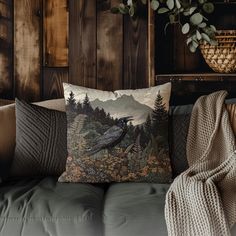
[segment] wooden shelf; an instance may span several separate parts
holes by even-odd
[[[189,74],[157,74],[155,77],[157,85],[158,84],[162,84],[168,82],[175,82],[188,81],[192,81],[213,82],[223,82],[228,81],[226,82],[232,81],[236,81],[236,73],[229,74],[211,73],[197,73],[191,74],[193,73]]]
[[[229,74],[223,73],[175,73],[171,74],[158,74],[155,76],[167,76],[165,77],[174,76],[178,77],[182,76],[180,77],[196,76],[211,77],[216,77],[214,76],[223,77],[236,77],[236,73],[227,73]]]
[[[214,2],[215,5],[224,5],[224,6],[236,4],[236,1],[231,1],[229,2]]]

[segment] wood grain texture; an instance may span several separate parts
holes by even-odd
[[[200,50],[198,50],[194,53],[190,52],[190,51],[186,43],[186,35],[183,35],[181,30],[181,26],[180,25],[176,25],[175,24],[172,38],[173,46],[173,62],[174,68],[173,68],[175,73],[193,73],[197,71],[199,72],[203,72],[206,67],[206,71],[208,69],[202,57]],[[163,54],[164,56],[164,51]]]
[[[155,84],[155,12],[152,10],[150,1],[148,1],[148,86],[154,86]]]
[[[115,15],[110,12],[111,7],[116,6],[121,2],[118,0],[98,0],[97,3],[97,88],[105,90],[114,90],[122,88],[123,64],[123,19],[122,15]]]
[[[156,15],[155,18],[155,59],[156,57],[155,66],[155,70],[156,74],[169,73],[173,72],[174,70],[174,46],[173,41],[174,27],[171,25],[167,26],[165,32],[163,30],[167,22],[165,16],[161,15]]]
[[[40,33],[40,22],[41,22],[39,14],[41,12],[42,4],[41,0],[14,0],[14,26],[15,30],[14,39],[14,64],[15,68],[14,72],[15,82],[16,96],[22,99],[29,101],[35,101],[40,100],[40,66],[41,62]]]
[[[139,8],[139,12],[136,14],[140,16],[135,19],[131,19],[128,15],[124,17],[124,71],[124,76],[123,87],[126,88],[134,88],[132,89],[139,88],[148,87],[149,82],[148,81],[148,67],[147,44],[147,37],[148,33],[147,20],[147,7],[141,4]]]
[[[70,14],[69,25],[69,74],[69,79],[70,83],[87,87],[96,88],[96,0],[69,0],[69,10]]]
[[[44,24],[44,65],[50,67],[61,67],[68,66],[68,23],[69,17],[67,4],[68,0],[43,0]]]
[[[50,99],[62,98],[64,94],[63,89],[63,82],[68,82],[68,68],[67,68],[63,67],[65,68],[45,68],[44,71],[44,82],[43,97],[45,100]]]
[[[1,0],[0,5],[0,96],[3,98],[12,98],[13,94],[13,88],[12,69],[13,71],[12,62],[12,36],[13,38],[12,27],[13,24],[12,19],[12,6],[13,8],[12,0]]]

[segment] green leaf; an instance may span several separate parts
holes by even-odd
[[[204,0],[198,0],[199,3],[202,4],[206,1]]]
[[[193,13],[197,8],[198,7],[191,7],[189,10],[190,15],[194,14]]]
[[[196,13],[190,17],[190,22],[194,25],[198,25],[203,21],[203,17],[200,13]]]
[[[187,38],[187,42],[186,40],[187,45],[192,42],[192,38],[191,37]]]
[[[170,13],[169,18],[170,24],[174,24],[175,22],[175,15],[171,14]]]
[[[159,3],[157,0],[152,0],[151,3],[151,7],[153,10],[157,10],[160,4]]]
[[[185,9],[185,10],[183,14],[186,16],[192,15],[193,13],[197,8],[198,7],[192,7]]]
[[[189,43],[189,48],[192,53],[195,53],[196,52],[196,48],[194,47],[192,43],[190,45]]]
[[[214,4],[210,2],[208,2],[203,5],[203,10],[207,13],[209,14],[213,12],[214,10]]]
[[[116,14],[120,13],[119,8],[117,7],[113,7],[110,9],[111,13]]]
[[[180,0],[175,0],[175,4],[178,9],[182,8],[181,7],[181,5],[179,1]]]
[[[142,0],[140,1],[144,4],[147,4],[147,0]]]
[[[196,34],[193,34],[192,36],[192,40],[195,41],[197,41],[197,37]]]
[[[182,28],[182,32],[183,34],[187,34],[189,32],[190,28],[190,27],[189,23],[185,23]]]
[[[212,28],[207,26],[208,27],[203,28],[204,33],[205,33],[211,38],[213,38],[215,33]]]
[[[192,41],[192,45],[196,48],[198,48],[199,44],[197,41]]]
[[[129,14],[132,18],[134,16],[135,12],[135,10],[134,5],[131,5],[129,10]]]
[[[210,28],[214,31],[212,32],[216,32],[217,31],[215,26],[214,25],[210,25]]]
[[[211,41],[210,37],[205,33],[201,33],[202,38],[206,41],[210,43]]]
[[[198,27],[203,28],[204,28],[208,25],[204,22],[202,22],[202,23],[198,25]]]
[[[170,10],[167,8],[163,8],[165,7],[161,8],[158,10],[158,14],[162,14],[168,12]]]
[[[118,7],[119,11],[121,14],[125,14],[129,13],[129,8],[122,3],[118,5],[120,6]]]
[[[167,4],[168,7],[171,11],[174,7],[174,0],[167,0],[166,4]]]
[[[132,6],[133,4],[133,0],[128,0],[127,3],[128,6]]]
[[[199,31],[197,29],[196,32],[196,36],[199,41],[203,38],[202,37]]]

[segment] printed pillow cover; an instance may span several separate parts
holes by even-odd
[[[169,102],[171,87],[171,83],[145,89],[129,90],[119,90],[114,92],[110,92],[91,89],[64,83],[64,94],[66,102],[67,124],[67,135],[68,155],[66,167],[66,171],[60,176],[59,182],[87,182],[91,183],[114,182],[125,182],[129,181],[138,182],[147,182],[170,183],[172,174],[169,156],[168,143],[168,116]]]

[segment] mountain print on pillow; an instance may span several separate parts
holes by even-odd
[[[170,90],[170,84],[161,86],[153,87],[156,94],[151,93],[152,99],[148,100],[134,98],[132,92],[123,94],[107,92],[90,89],[64,84],[64,92],[66,101],[67,125],[67,135],[68,151],[69,155],[67,161],[66,170],[59,179],[60,182],[124,182],[128,181],[139,182],[150,182],[167,183],[171,181],[171,171],[168,146],[168,106],[165,102],[169,102]],[[141,98],[148,95],[147,90],[142,89],[139,93],[146,92]],[[167,91],[163,92],[163,86]],[[161,95],[165,93],[165,98]]]

